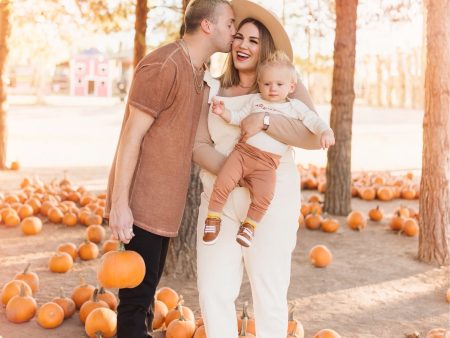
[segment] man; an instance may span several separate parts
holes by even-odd
[[[227,0],[192,0],[186,9],[185,18],[185,32],[182,39],[157,49],[145,57],[136,68],[129,96],[118,147],[109,177],[106,212],[113,237],[125,243],[125,248],[140,253],[146,264],[146,273],[143,281],[136,289],[119,289],[118,325],[117,338],[146,338],[151,327],[153,318],[152,307],[156,288],[163,270],[170,238],[177,235],[183,213],[189,180],[193,144],[203,99],[203,86],[204,64],[214,52],[229,52],[235,31],[233,12]]]

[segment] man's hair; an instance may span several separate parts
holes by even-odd
[[[274,67],[281,68],[285,68],[291,72],[292,80],[293,82],[297,82],[297,76],[295,67],[289,58],[284,52],[280,50],[276,50],[276,51],[272,53],[260,64],[257,81],[258,81],[263,71],[268,68]]]
[[[191,0],[188,5],[186,9],[184,20],[184,33],[193,33],[200,27],[202,20],[206,19],[214,23],[216,18],[216,8],[220,5],[225,4],[230,6],[229,1],[225,0]]]

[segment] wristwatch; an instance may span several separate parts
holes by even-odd
[[[263,130],[265,131],[269,128],[270,124],[270,117],[269,113],[265,113],[264,117],[263,118]]]

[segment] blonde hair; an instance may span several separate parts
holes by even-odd
[[[263,61],[259,67],[259,71],[257,77],[257,82],[259,82],[261,75],[266,69],[274,67],[280,68],[284,68],[291,72],[291,81],[295,83],[297,82],[297,75],[295,67],[287,55],[287,54],[280,50],[278,50],[271,54]]]
[[[182,35],[185,33],[192,33],[196,31],[200,26],[202,20],[206,19],[216,24],[216,8],[220,5],[225,4],[230,6],[229,1],[225,0],[191,0],[188,5],[185,12],[184,21],[184,30],[182,30]]]
[[[259,56],[256,68],[256,73],[260,72],[259,71],[259,67],[262,62],[268,58],[268,56],[276,51],[275,45],[272,37],[270,33],[264,25],[260,22],[252,18],[245,18],[239,25],[237,31],[246,23],[250,23],[254,24],[257,28],[259,32],[259,45],[260,47]],[[233,58],[230,52],[225,63],[224,72],[219,78],[221,87],[226,88],[239,85],[240,79],[238,70],[234,67]],[[250,91],[257,91],[258,86],[256,81]]]

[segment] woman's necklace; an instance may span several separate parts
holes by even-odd
[[[187,54],[188,55],[190,64],[192,68],[194,85],[195,91],[198,93],[196,94],[200,94],[204,86],[203,76],[200,79],[199,81],[197,77],[197,72],[194,65],[193,64],[190,53],[185,41],[184,40],[180,40],[180,45]]]

